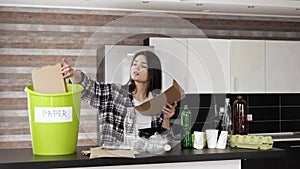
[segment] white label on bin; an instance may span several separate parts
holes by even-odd
[[[51,123],[68,122],[72,122],[72,107],[35,107],[35,122],[44,123]]]

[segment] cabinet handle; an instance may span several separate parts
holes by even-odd
[[[187,75],[188,76],[184,76],[183,79],[184,84],[182,85],[184,85],[184,89],[188,89],[188,91],[190,91],[188,79],[187,77],[189,76]]]
[[[291,145],[290,148],[292,149],[296,149],[300,148],[300,145]]]
[[[234,75],[231,79],[232,89],[234,93],[236,90],[236,81],[237,81],[235,76]]]

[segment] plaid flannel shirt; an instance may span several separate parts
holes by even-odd
[[[123,143],[124,137],[123,130],[124,132],[124,121],[127,111],[127,107],[133,107],[133,96],[127,91],[121,88],[121,85],[110,83],[97,82],[88,77],[81,71],[82,79],[80,83],[84,89],[82,92],[82,99],[95,108],[98,109],[98,146],[108,147],[117,146]],[[153,116],[151,124],[152,127],[158,127],[162,125],[163,117],[162,113],[157,116]]]

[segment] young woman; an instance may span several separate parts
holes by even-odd
[[[123,133],[124,129],[124,121],[127,111],[127,107],[131,107],[136,106],[156,96],[161,90],[162,73],[161,72],[161,64],[159,58],[152,51],[141,51],[136,53],[131,64],[130,73],[130,80],[124,87],[118,84],[112,83],[97,82],[92,80],[80,71],[76,71],[70,66],[66,60],[63,60],[62,73],[65,78],[70,78],[72,83],[81,84],[84,88],[82,95],[82,99],[88,102],[92,106],[98,109],[99,127],[98,125],[99,139],[98,144],[104,146],[116,146],[123,143],[124,135]],[[167,105],[162,108],[162,113],[154,117],[144,116],[137,112],[137,120],[138,128],[161,127],[169,129],[170,125],[169,119],[175,114],[176,101],[172,105],[167,103]]]

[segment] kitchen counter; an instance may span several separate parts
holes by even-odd
[[[171,151],[158,156],[154,156],[143,158],[137,158],[133,159],[127,158],[105,158],[89,159],[89,157],[81,155],[81,150],[89,150],[89,147],[78,147],[76,153],[68,155],[54,156],[40,156],[32,154],[32,149],[0,149],[0,169],[5,168],[20,168],[24,169],[29,168],[50,168],[73,167],[80,167],[103,166],[122,165],[145,164],[170,163],[181,162],[215,161],[223,160],[246,159],[260,159],[283,158],[285,155],[285,150],[276,148],[274,148],[271,150],[261,150],[239,149],[227,147],[226,149],[222,150],[214,149],[210,149],[206,148],[202,150],[191,149],[187,149],[181,150],[180,145],[175,146]]]

